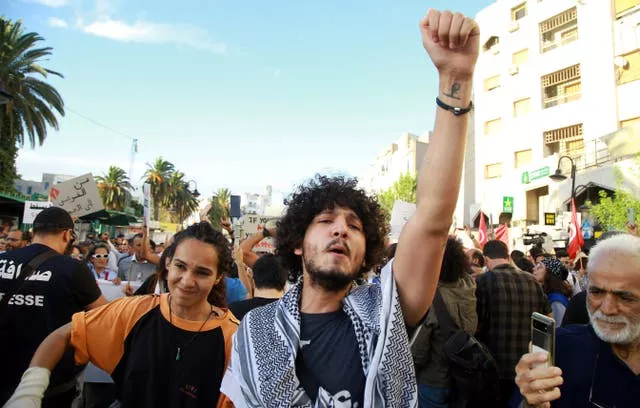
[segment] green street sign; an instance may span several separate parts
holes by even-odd
[[[550,168],[547,166],[534,170],[530,172],[523,172],[521,179],[522,184],[528,184],[533,181],[546,177],[550,176]]]
[[[513,213],[513,197],[505,196],[503,198],[503,208],[502,212],[505,213]]]

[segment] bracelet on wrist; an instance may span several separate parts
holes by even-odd
[[[473,108],[473,103],[472,101],[470,102],[468,107],[466,108],[455,107],[448,104],[444,102],[438,97],[436,97],[436,102],[439,107],[445,110],[452,112],[455,116],[459,116],[470,112]]]

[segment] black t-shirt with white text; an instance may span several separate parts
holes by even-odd
[[[301,385],[312,400],[318,399],[319,386],[329,392],[334,397],[334,403],[329,406],[336,406],[356,408],[363,408],[364,390],[366,381],[354,328],[350,319],[343,309],[336,312],[317,314],[309,314],[301,313],[300,349],[296,363],[296,372]]]
[[[13,296],[5,310],[9,315],[0,329],[0,401],[1,406],[11,395],[39,345],[50,333],[71,321],[71,316],[97,300],[101,294],[94,277],[84,263],[63,255],[57,255],[44,262],[22,285]],[[13,288],[14,282],[20,272],[33,258],[50,248],[40,244],[33,244],[21,249],[13,250],[0,254],[0,297]],[[81,369],[75,366],[72,351],[68,351],[53,372],[50,383],[50,388],[70,381]]]

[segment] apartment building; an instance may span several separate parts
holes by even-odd
[[[394,142],[382,148],[370,166],[367,173],[362,181],[365,188],[371,192],[379,192],[390,188],[399,178],[403,174],[408,173],[415,176],[419,171],[421,167],[423,158],[427,150],[429,135],[426,134],[421,137],[407,132],[405,132]]]
[[[596,196],[599,189],[614,189],[617,184],[615,169],[627,166],[625,158],[611,155],[602,137],[625,127],[640,123],[640,105],[633,100],[640,90],[639,8],[640,0],[498,0],[478,13],[477,20],[481,28],[481,52],[474,82],[476,194],[475,203],[469,210],[473,215],[480,207],[496,219],[508,212],[513,220],[528,224],[544,224],[544,212],[559,212],[565,209],[571,194],[571,180],[556,184],[548,176],[555,172],[560,157],[569,156],[577,167],[576,188],[578,205]],[[570,176],[571,160],[563,159],[560,167],[565,175]],[[505,208],[504,202],[512,203],[511,208]]]

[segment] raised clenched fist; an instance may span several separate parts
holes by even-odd
[[[447,11],[442,12],[431,9],[421,21],[420,26],[423,44],[431,59],[441,75],[447,75],[459,77],[472,77],[479,52],[479,28],[474,20],[459,13],[454,13]]]

